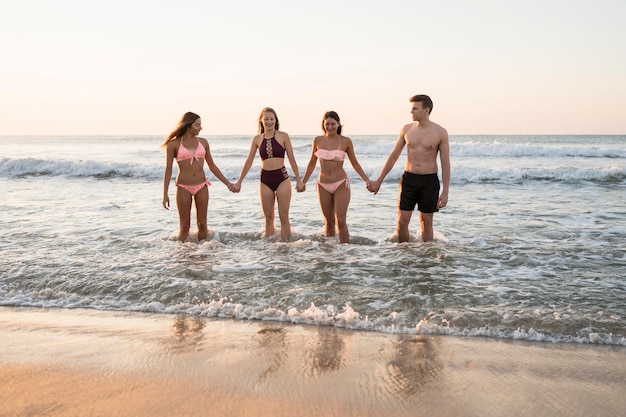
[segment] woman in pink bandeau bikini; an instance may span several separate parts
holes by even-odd
[[[280,232],[282,241],[288,241],[291,235],[291,230],[289,218],[289,212],[291,197],[291,181],[284,164],[284,158],[287,154],[296,182],[296,189],[302,192],[303,185],[301,181],[290,138],[286,132],[279,131],[279,121],[275,111],[271,108],[267,107],[261,110],[258,122],[258,134],[252,139],[250,149],[239,178],[233,187],[233,192],[239,192],[243,180],[252,166],[257,149],[261,160],[260,187],[260,198],[265,221],[264,236],[271,237],[275,232],[275,203],[278,202],[278,210],[281,227]]]
[[[186,241],[189,235],[192,203],[195,201],[199,241],[205,240],[208,232],[207,227],[207,214],[209,198],[208,186],[212,184],[207,180],[204,170],[204,161],[206,161],[210,171],[233,192],[233,186],[221,172],[212,159],[207,139],[197,137],[202,128],[200,116],[191,112],[187,112],[182,117],[177,126],[167,137],[162,146],[166,151],[166,167],[164,173],[163,208],[170,210],[170,200],[168,194],[168,190],[172,174],[173,160],[176,159],[179,168],[176,183],[177,188],[176,199],[180,222],[179,239],[182,242]]]
[[[347,156],[356,172],[365,182],[367,187],[371,182],[356,159],[352,142],[350,138],[341,135],[342,128],[338,114],[332,110],[324,114],[322,125],[324,136],[318,136],[313,141],[311,157],[303,180],[304,186],[313,173],[319,157],[321,169],[317,183],[319,201],[325,220],[326,237],[335,236],[337,227],[339,243],[349,243],[349,233],[346,219],[348,207],[351,195],[349,179],[343,167],[343,161]]]

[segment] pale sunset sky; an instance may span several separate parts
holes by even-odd
[[[276,109],[284,131],[293,134],[319,134],[323,112],[334,109],[341,116],[345,134],[397,134],[403,124],[411,122],[409,96],[428,93],[435,103],[431,119],[447,128],[449,134],[626,134],[626,1],[622,0],[449,0],[395,0],[381,1],[359,0],[273,0],[173,1],[3,0],[0,13],[0,135],[167,135],[186,110],[201,114],[205,134],[256,134],[258,114],[264,105]]]

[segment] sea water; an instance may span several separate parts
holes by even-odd
[[[346,245],[325,237],[313,176],[303,194],[293,191],[290,213],[293,236],[289,242],[262,236],[263,218],[258,196],[260,163],[258,156],[238,195],[231,192],[205,168],[211,182],[207,241],[177,242],[178,220],[175,203],[169,212],[161,206],[165,155],[160,149],[163,136],[0,136],[0,305],[138,311],[245,320],[270,320],[391,333],[464,335],[560,342],[626,345],[626,136],[450,136],[452,172],[448,206],[434,215],[435,241],[424,243],[415,235],[419,228],[418,213],[413,214],[411,242],[399,244],[394,235],[397,212],[398,182],[403,172],[404,154],[389,174],[377,195],[369,193],[346,159],[345,166],[351,181],[352,194],[348,215],[351,243]],[[207,136],[215,163],[232,182],[236,181],[249,149],[251,136]],[[395,135],[352,136],[357,158],[371,179],[376,179],[395,140]],[[308,164],[313,136],[291,137],[301,176]],[[172,181],[168,195],[175,202],[175,187]]]

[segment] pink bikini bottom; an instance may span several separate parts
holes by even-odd
[[[319,186],[320,186],[332,195],[333,194],[334,194],[339,187],[343,184],[345,184],[346,189],[350,189],[350,183],[348,178],[346,178],[339,181],[332,183],[322,183],[318,181],[315,183]]]
[[[193,196],[194,196],[205,186],[211,186],[211,183],[207,180],[205,180],[205,181],[199,184],[195,185],[187,185],[176,183],[176,187],[177,186],[186,190]]]

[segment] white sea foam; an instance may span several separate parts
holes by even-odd
[[[348,218],[352,244],[345,246],[323,236],[324,225],[315,189],[292,194],[290,217],[293,235],[288,243],[262,237],[263,221],[258,194],[258,160],[239,193],[233,195],[217,180],[210,189],[208,239],[198,243],[193,209],[189,242],[177,243],[178,216],[174,197],[169,212],[161,207],[164,154],[157,149],[162,138],[90,137],[87,146],[78,138],[40,137],[17,141],[0,138],[0,180],[4,198],[0,204],[0,305],[147,311],[168,314],[189,314],[245,320],[269,320],[392,333],[456,335],[576,343],[625,344],[626,312],[626,233],[624,139],[613,137],[451,137],[452,175],[448,206],[434,215],[435,241],[423,245],[418,238],[400,245],[395,237],[398,183],[404,164],[398,162],[376,196],[370,194],[346,161],[345,168],[353,182]],[[219,169],[233,180],[239,175],[250,137],[209,137]],[[359,160],[373,178],[380,171],[396,136],[352,137]],[[293,137],[301,174],[310,153],[310,137]],[[416,236],[420,222],[416,212],[411,223],[411,233]]]

